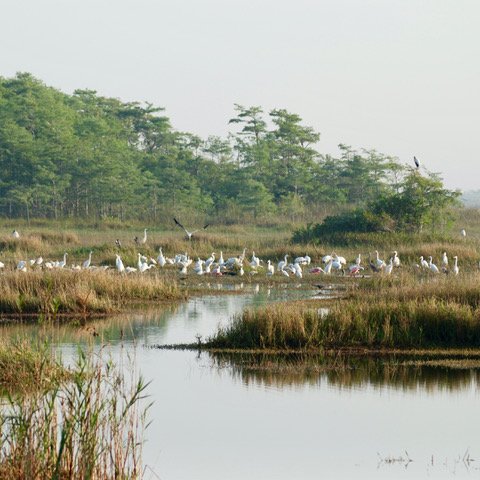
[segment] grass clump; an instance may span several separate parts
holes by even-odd
[[[127,378],[122,371],[110,362],[106,362],[92,354],[80,353],[77,362],[69,372],[69,378],[25,394],[9,394],[0,411],[0,478],[39,480],[47,479],[133,479],[142,477],[141,449],[146,410],[141,408],[140,403],[144,397],[146,386],[142,379]]]
[[[64,381],[69,378],[68,372],[55,358],[48,345],[35,345],[23,340],[19,340],[13,342],[2,340],[0,343],[0,392],[11,394],[14,393],[24,393],[31,392],[38,389],[45,390],[60,382]]]
[[[171,279],[163,279],[155,275],[134,276],[120,275],[115,272],[101,271],[66,271],[59,270],[50,272],[7,272],[0,276],[0,312],[8,314],[41,314],[48,318],[63,314],[93,314],[114,312],[127,305],[131,302],[140,301],[160,301],[184,298],[185,294],[180,290],[176,282]]]
[[[396,302],[382,300],[375,302],[356,300],[335,302],[328,312],[307,306],[279,304],[256,310],[247,310],[241,315],[236,317],[231,325],[218,331],[216,335],[207,342],[207,347],[233,349],[299,349],[356,347],[373,348],[430,348],[434,347],[455,348],[480,347],[480,310],[464,304],[433,299]]]

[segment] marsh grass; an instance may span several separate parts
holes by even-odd
[[[115,272],[110,272],[101,270],[93,271],[78,271],[57,270],[49,272],[39,271],[25,273],[21,272],[6,272],[0,276],[0,312],[6,314],[40,314],[47,318],[54,318],[59,315],[66,314],[81,314],[85,315],[115,312],[128,305],[132,302],[141,301],[149,302],[181,299],[185,298],[185,293],[181,291],[175,281],[162,278],[154,274],[141,276],[120,275]]]
[[[377,348],[480,348],[480,280],[477,275],[466,275],[460,278],[438,276],[425,279],[406,274],[397,278],[389,277],[367,279],[344,298],[329,303],[327,311],[323,302],[283,303],[274,304],[258,309],[248,309],[235,317],[230,325],[219,330],[207,343],[207,347],[233,349],[309,349],[354,347]]]
[[[141,378],[130,378],[119,368],[112,363],[94,355],[80,352],[76,364],[70,369],[68,380],[48,384],[48,388],[38,388],[27,394],[10,394],[0,409],[0,478],[33,480],[54,479],[133,479],[142,477],[141,451],[147,406],[141,406],[147,385]]]
[[[3,339],[0,343],[0,392],[11,394],[25,394],[39,389],[43,390],[47,390],[60,382],[65,381],[70,378],[69,372],[61,365],[52,353],[48,344],[33,344],[25,340],[9,341]]]

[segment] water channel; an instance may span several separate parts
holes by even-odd
[[[314,292],[298,289],[271,289],[261,286],[239,293],[197,297],[176,306],[94,322],[89,328],[67,326],[59,327],[49,333],[68,359],[74,354],[79,343],[91,342],[91,327],[100,335],[93,340],[106,344],[114,357],[126,352],[135,352],[136,364],[144,377],[151,382],[148,391],[154,404],[150,412],[152,423],[147,430],[143,458],[147,468],[145,478],[166,480],[195,479],[357,479],[480,478],[480,370],[473,368],[447,368],[443,366],[404,367],[394,371],[371,360],[358,362],[342,372],[305,372],[290,362],[287,371],[271,372],[245,368],[234,360],[219,361],[207,353],[154,349],[152,345],[194,342],[197,335],[207,337],[246,307],[254,307],[273,301],[311,297]],[[4,328],[13,335],[20,331],[38,335],[45,327],[9,326]]]

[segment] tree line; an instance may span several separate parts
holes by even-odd
[[[90,218],[142,219],[146,221],[165,222],[175,215],[191,218],[200,214],[224,222],[260,221],[276,215],[292,221],[311,218],[316,213],[365,205],[403,189],[411,171],[396,158],[371,150],[356,150],[341,143],[338,158],[318,152],[320,133],[305,125],[299,115],[280,108],[265,113],[261,107],[234,105],[234,116],[229,121],[231,132],[227,138],[213,136],[203,139],[193,133],[175,131],[163,109],[148,103],[126,102],[101,96],[92,90],[77,90],[70,95],[48,86],[30,74],[20,73],[12,78],[0,78],[0,215],[5,217]]]

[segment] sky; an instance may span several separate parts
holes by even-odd
[[[226,135],[229,131],[228,120],[234,116],[234,104],[262,106],[266,113],[274,108],[284,108],[301,116],[304,122],[322,134],[317,148],[323,153],[338,154],[337,144],[344,143],[356,148],[372,148],[412,165],[413,154],[431,171],[441,172],[448,188],[480,189],[480,157],[475,142],[480,123],[480,2],[475,0],[88,0],[0,0],[0,76],[9,77],[20,71],[32,73],[49,85],[70,93],[77,88],[90,88],[102,95],[119,98],[125,101],[147,101],[165,108],[174,128],[200,135]]]

